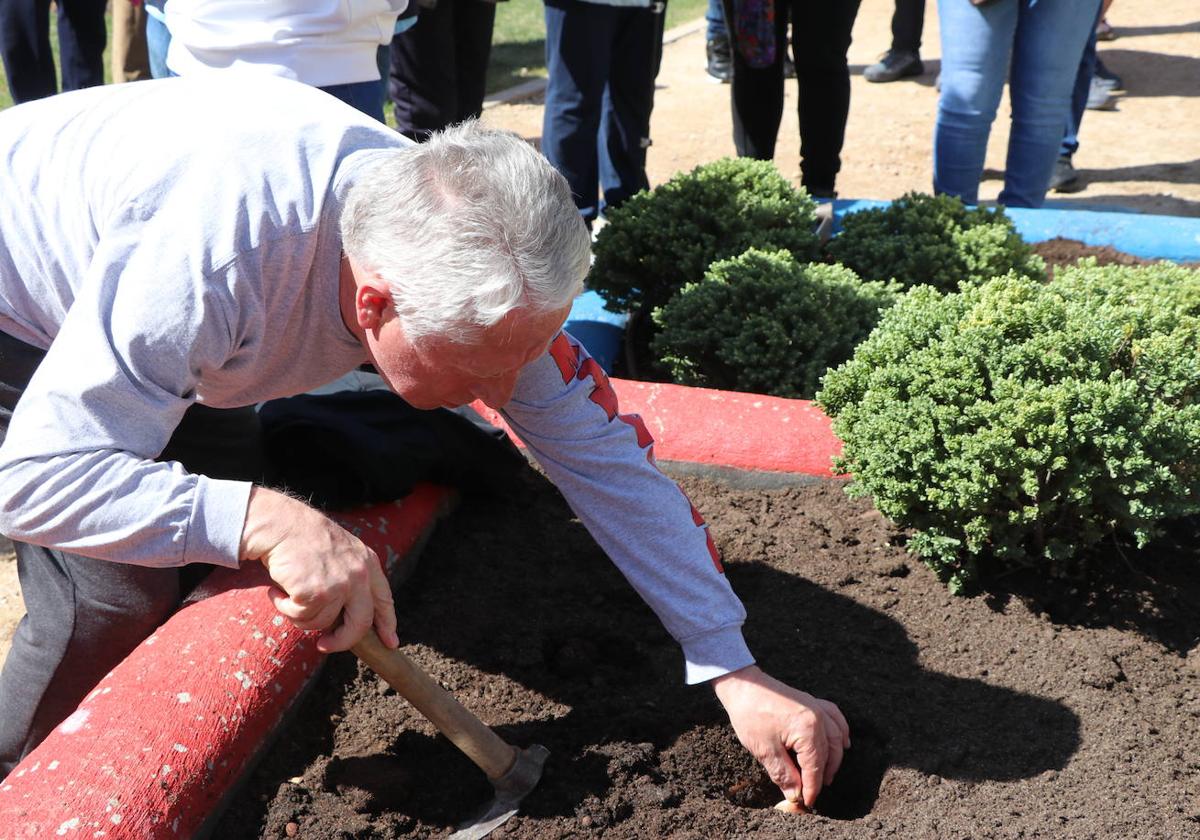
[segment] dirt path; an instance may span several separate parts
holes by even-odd
[[[1128,89],[1114,112],[1087,111],[1075,163],[1089,186],[1082,192],[1052,200],[1053,206],[1118,206],[1146,212],[1200,216],[1200,10],[1192,0],[1117,0],[1109,17],[1121,37],[1100,46],[1102,58],[1112,70],[1122,76]],[[889,45],[892,0],[863,0],[849,56],[852,67],[852,101],[838,190],[842,197],[888,199],[912,190],[931,190],[931,147],[937,97],[933,82],[940,66],[936,4],[929,1],[922,53],[927,73],[915,81],[868,84],[860,74]],[[658,84],[647,173],[654,184],[703,162],[733,153],[728,86],[713,83],[703,71],[704,34],[701,29],[666,46]],[[789,81],[776,161],[781,172],[798,180],[798,131],[796,117],[796,83]],[[489,108],[484,119],[532,138],[540,135],[542,110],[539,100]],[[1009,117],[1006,98],[992,132],[981,199],[994,199],[1000,191]]]

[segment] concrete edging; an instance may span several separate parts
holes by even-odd
[[[266,594],[268,579],[261,567],[213,572],[201,591],[99,683],[75,711],[0,784],[0,838],[61,837],[175,838],[202,835],[323,662],[310,634],[294,631],[275,612]],[[768,484],[830,474],[830,457],[840,448],[826,417],[807,401],[611,379],[624,414],[640,414],[655,440],[655,456],[665,462],[686,462],[692,471],[751,471]],[[390,570],[415,562],[415,546],[429,533],[450,499],[449,490],[425,485],[400,502],[369,507],[340,519],[385,559]]]

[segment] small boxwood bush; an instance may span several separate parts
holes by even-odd
[[[1045,273],[1044,261],[1022,240],[1004,211],[965,207],[957,197],[911,193],[884,207],[860,211],[844,216],[842,232],[827,243],[828,258],[852,268],[860,277],[870,280],[896,279],[906,288],[925,284],[946,292],[958,290],[960,282],[981,281],[1012,272],[1040,279]]]
[[[836,465],[852,475],[851,493],[873,496],[878,509],[901,525],[919,531],[909,545],[956,591],[979,581],[979,575],[1017,565],[1036,565],[1055,575],[1086,571],[1085,549],[1107,537],[1133,538],[1140,547],[1156,535],[1162,521],[1200,512],[1200,273],[1164,263],[1147,267],[1099,267],[1091,259],[1043,284],[1014,274],[943,296],[927,286],[911,290],[884,314],[879,325],[848,363],[828,373],[818,397],[846,448]]]
[[[595,259],[587,284],[604,298],[608,309],[619,312],[660,307],[686,283],[700,281],[711,262],[740,254],[752,247],[789,250],[797,259],[806,261],[817,257],[818,241],[815,235],[815,202],[780,175],[771,162],[746,159],[721,159],[680,175],[650,191],[641,192],[608,214],[608,224],[598,233],[594,249]]]
[[[679,383],[811,399],[825,370],[850,358],[856,344],[864,338],[879,319],[879,311],[895,302],[896,285],[862,281],[851,271],[841,266],[815,263],[799,264],[789,251],[750,250],[742,255],[713,263],[701,282],[688,284],[664,306],[655,310],[653,318],[661,329],[651,347]]]

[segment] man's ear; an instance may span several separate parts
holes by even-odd
[[[374,330],[380,327],[392,310],[392,301],[390,293],[384,282],[375,278],[370,278],[356,288],[354,304],[356,321],[363,330]]]

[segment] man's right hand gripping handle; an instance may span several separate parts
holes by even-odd
[[[399,647],[392,593],[376,553],[355,536],[309,505],[279,492],[256,486],[251,491],[240,547],[240,559],[261,561],[276,585],[269,591],[276,610],[301,630],[324,630],[316,643],[319,650],[326,653],[352,648],[373,625],[384,644],[391,648]]]

